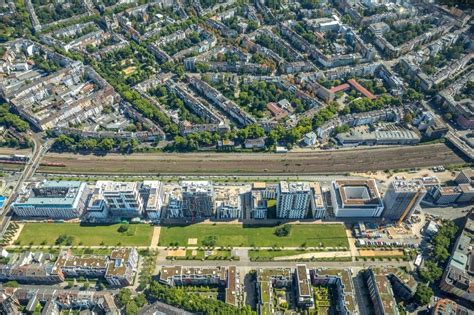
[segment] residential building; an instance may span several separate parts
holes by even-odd
[[[104,205],[108,208],[110,215],[114,217],[125,218],[133,218],[142,216],[144,208],[143,201],[139,193],[139,188],[140,184],[137,182],[125,182],[103,181],[97,181],[95,188],[97,189],[101,197],[105,201]]]
[[[302,219],[308,217],[308,213],[314,208],[314,193],[308,182],[291,182],[281,181],[277,188],[277,200],[276,209],[278,218],[295,219]]]
[[[314,306],[314,301],[311,282],[310,273],[306,266],[307,265],[296,265],[296,283],[297,303],[299,307],[309,308]]]
[[[58,258],[55,263],[55,270],[61,270],[65,277],[69,278],[74,277],[83,277],[96,278],[103,277],[107,269],[108,262],[106,256],[94,256],[90,255],[78,256],[72,254],[71,250],[63,250],[58,256]]]
[[[12,257],[8,263],[9,264],[0,265],[0,281],[16,281],[21,283],[34,284],[53,284],[62,282],[65,278],[62,272],[54,268],[53,257],[50,255],[39,252],[35,253],[31,252],[23,252]]]
[[[352,274],[350,269],[318,269],[310,271],[311,283],[314,286],[325,286],[330,288],[335,297],[333,300],[335,310],[337,314],[348,315],[358,314],[357,300],[354,285],[352,281]]]
[[[376,183],[374,179],[368,179],[364,180],[336,180],[331,183],[331,198],[335,217],[380,217],[384,208]]]
[[[159,276],[158,280],[162,283],[172,286],[197,285],[207,286],[208,285],[217,285],[226,286],[226,269],[223,267],[214,267],[202,268],[186,267],[177,265],[179,266],[162,267]]]
[[[88,191],[86,183],[75,181],[45,181],[31,184],[22,189],[18,196],[12,204],[11,207],[15,214],[22,217],[46,217],[52,219],[68,219],[80,217],[85,207]]]
[[[129,286],[133,284],[135,274],[136,274],[138,266],[138,251],[134,248],[117,248],[112,251],[108,258],[109,258],[107,270],[104,277],[110,285],[119,287],[124,286]]]
[[[273,269],[257,269],[257,283],[258,305],[258,310],[260,314],[273,314],[275,310],[274,309],[273,301],[274,297],[274,289],[284,289],[291,288],[293,281],[292,273],[291,269],[287,268]]]
[[[426,196],[426,189],[421,181],[411,180],[396,180],[391,182],[383,197],[384,207],[383,217],[390,220],[401,222],[411,217],[416,208],[418,208],[421,201]]]
[[[233,186],[229,185],[215,185],[214,188],[214,206],[216,210],[217,218],[222,219],[239,219],[242,217],[243,203],[244,194],[250,191],[250,185],[237,185]]]
[[[474,212],[471,210],[466,217],[463,229],[455,243],[450,257],[441,280],[440,285],[441,290],[463,299],[471,303],[474,303],[474,293],[472,289],[474,285],[474,254],[472,244],[474,232]]]
[[[72,254],[71,250],[66,250],[61,252],[54,266],[54,270],[61,272],[66,277],[77,277],[104,278],[111,285],[119,287],[131,285],[137,269],[138,261],[138,251],[134,248],[119,248],[111,251],[110,255],[89,255],[77,256]]]
[[[144,201],[144,204],[147,217],[152,220],[158,220],[161,218],[161,214],[162,208],[164,204],[164,186],[162,182],[158,181],[144,181],[142,185],[140,190],[140,194]]]
[[[369,291],[374,310],[376,315],[398,315],[399,313],[393,290],[389,280],[384,273],[375,272],[371,267],[367,271],[367,284]]]
[[[185,217],[190,217],[207,218],[215,216],[214,197],[214,188],[211,182],[207,181],[181,181],[182,191],[182,205],[183,213]]]
[[[432,308],[431,315],[472,315],[474,312],[471,310],[449,299],[445,298],[437,301],[434,307]]]

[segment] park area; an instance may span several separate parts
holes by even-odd
[[[26,223],[21,231],[21,234],[15,242],[16,245],[70,245],[75,246],[79,245],[86,246],[149,246],[152,238],[153,230],[153,226],[142,224],[134,224],[124,225],[120,224],[106,225],[81,225],[77,223]],[[122,225],[127,227],[125,228],[120,229]]]
[[[345,230],[344,225],[340,224],[292,224],[288,235],[284,236],[277,236],[275,233],[278,227],[260,226],[247,226],[239,224],[196,224],[185,226],[176,226],[162,227],[160,235],[159,246],[222,246],[245,247],[271,247],[275,246],[280,247],[348,247],[348,243]]]

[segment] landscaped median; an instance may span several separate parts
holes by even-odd
[[[288,234],[284,236],[277,236],[276,233],[279,227],[273,226],[262,226],[235,224],[196,224],[184,226],[165,226],[161,227],[159,246],[221,246],[244,247],[341,247],[349,247],[344,225],[340,224],[290,224],[291,228]]]
[[[123,224],[101,225],[84,225],[77,223],[25,223],[20,235],[14,243],[16,245],[41,245],[45,246],[50,245],[83,246],[149,246],[152,238],[153,230],[153,226],[145,224]]]

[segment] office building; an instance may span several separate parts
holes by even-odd
[[[108,209],[111,216],[123,218],[132,218],[141,216],[144,208],[142,199],[139,192],[139,183],[135,182],[124,182],[102,181],[98,181],[95,188],[105,202],[104,204]]]
[[[182,207],[184,216],[187,217],[207,218],[215,216],[214,199],[214,188],[211,182],[207,181],[181,181],[182,191]]]
[[[331,198],[335,217],[380,217],[384,208],[376,183],[374,179],[369,179],[365,180],[362,179],[358,180],[336,180],[331,183]]]
[[[474,212],[471,210],[466,217],[466,220],[462,231],[455,244],[447,265],[445,269],[440,283],[440,287],[443,291],[452,294],[469,302],[474,304],[474,293],[472,289],[474,286],[474,251],[472,246],[474,231]]]
[[[86,184],[78,181],[44,181],[29,185],[22,190],[11,206],[16,215],[24,217],[45,217],[53,219],[68,219],[80,217],[84,209],[88,191]]]
[[[426,190],[424,186],[420,181],[412,180],[408,181],[404,180],[396,180],[391,182],[383,198],[384,208],[383,217],[390,220],[395,220],[401,222],[410,217],[426,194]]]
[[[431,190],[431,193],[435,202],[438,204],[442,204],[444,205],[448,204],[452,204],[456,202],[458,198],[462,195],[462,190],[457,186],[437,186]]]
[[[469,184],[473,182],[474,182],[474,170],[472,169],[462,169],[455,179],[456,183],[459,184]]]

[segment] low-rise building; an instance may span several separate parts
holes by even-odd
[[[451,204],[455,203],[462,194],[462,190],[457,186],[438,186],[433,189],[432,189],[431,193],[435,202],[438,204],[446,205],[447,204]]]
[[[13,256],[7,264],[0,265],[0,281],[16,281],[21,283],[34,284],[53,284],[62,282],[65,278],[61,270],[57,270],[54,266],[53,259],[51,255],[38,252],[34,253],[30,252],[25,252]]]
[[[71,250],[66,250],[61,252],[54,266],[55,271],[63,273],[65,277],[77,277],[104,278],[111,285],[119,287],[131,285],[137,269],[138,261],[138,251],[134,248],[119,248],[111,251],[110,255],[91,255],[77,256],[72,254]]]

